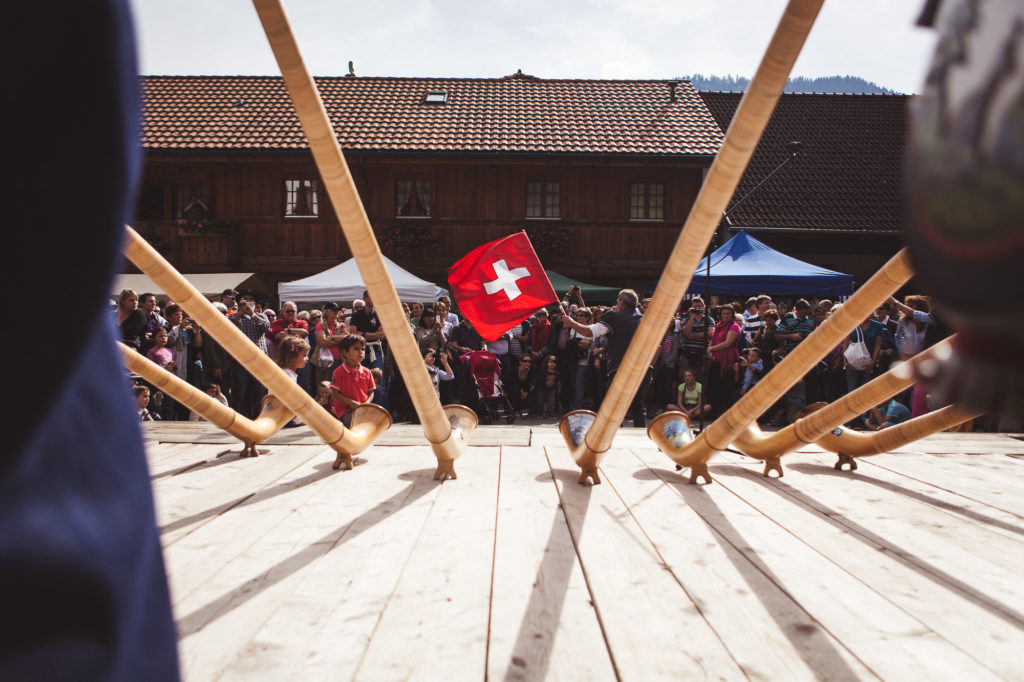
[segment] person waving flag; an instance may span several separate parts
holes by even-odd
[[[514,234],[476,248],[451,266],[448,279],[452,292],[461,310],[485,340],[492,341],[542,307],[559,301],[525,231]]]

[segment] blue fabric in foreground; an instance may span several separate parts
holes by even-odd
[[[119,363],[111,324],[97,323],[83,344],[82,359],[63,383],[62,391],[25,447],[0,480],[0,601],[3,605],[6,634],[0,639],[0,680],[177,680],[178,674],[175,637],[146,461],[128,386]]]
[[[10,329],[0,337],[8,401],[1,412],[4,438],[0,459],[0,680],[151,681],[178,680],[176,637],[137,414],[117,355],[108,298],[139,171],[139,105],[134,42],[127,0],[51,0],[45,3],[8,3],[0,30],[0,73],[10,100],[5,108],[5,163],[11,172],[0,186],[6,226],[0,281],[9,299]]]

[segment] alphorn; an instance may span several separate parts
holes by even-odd
[[[276,396],[285,407],[304,421],[326,444],[337,452],[336,468],[344,463],[350,470],[353,466],[352,457],[369,447],[379,434],[391,427],[391,418],[387,411],[379,408],[372,411],[373,428],[357,432],[345,428],[339,420],[325,410],[291,379],[260,349],[154,249],[130,227],[126,226],[127,240],[124,249],[126,256],[202,325],[203,329],[221,344],[224,349]]]
[[[790,0],[755,75],[741,101],[720,149],[711,167],[670,256],[653,297],[597,414],[580,410],[567,413],[560,422],[560,430],[574,459],[581,469],[578,482],[600,483],[598,466],[611,445],[616,431],[637,391],[663,337],[665,326],[675,313],[682,298],[769,120],[794,64],[824,0]]]
[[[243,441],[242,457],[259,454],[255,446],[272,436],[293,418],[293,413],[278,400],[265,400],[258,417],[254,420],[246,418],[170,372],[160,367],[125,344],[118,343],[125,366],[180,403],[199,414],[218,427]]]
[[[890,451],[912,442],[971,420],[982,415],[982,411],[965,409],[955,405],[949,405],[879,431],[867,433],[854,431],[841,426],[823,436],[815,444],[840,456],[834,468],[839,470],[847,463],[852,471],[857,468],[855,458],[875,455]],[[818,405],[810,405],[807,409],[815,409]]]
[[[251,420],[219,402],[202,391],[152,362],[127,345],[119,343],[125,366],[180,403],[199,414],[216,426],[226,431],[243,442],[242,457],[259,455],[255,445],[264,442],[284,427],[295,416],[281,401],[267,395],[263,400],[260,413],[256,419]],[[390,416],[386,410],[374,404],[360,405],[353,413],[351,430],[360,438],[372,440],[381,423],[390,424]]]
[[[679,465],[690,467],[690,483],[696,482],[700,476],[707,482],[711,481],[706,462],[718,451],[725,450],[734,439],[793,386],[822,358],[843,341],[848,334],[873,312],[877,304],[890,296],[913,275],[905,250],[901,250],[845,302],[842,307],[802,341],[730,408],[692,440],[678,448],[664,450],[669,457]],[[670,413],[666,413],[653,419],[649,433],[656,433],[661,423],[667,421]]]
[[[905,362],[896,364],[893,368],[828,405],[823,405],[811,414],[799,418],[791,424],[773,433],[764,434],[754,420],[732,440],[732,447],[748,456],[765,461],[764,476],[774,469],[779,476],[783,475],[780,458],[802,446],[816,443],[830,432],[914,384],[915,368],[932,362],[943,361],[951,355],[953,338],[942,341]],[[648,434],[663,450],[677,442],[676,429],[669,429],[670,441],[662,432],[657,418],[648,428]]]
[[[410,329],[365,211],[317,87],[305,65],[281,3],[277,0],[253,0],[254,5],[278,64],[327,192],[338,216],[340,225],[378,314],[392,354],[404,379],[409,394],[438,462],[435,480],[445,474],[455,479],[454,460],[463,452],[470,434],[477,425],[477,416],[470,408],[460,405],[442,406],[431,382],[417,344]]]

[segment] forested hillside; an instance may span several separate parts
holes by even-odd
[[[798,77],[789,79],[784,91],[791,93],[870,93],[895,94],[895,91],[885,88],[856,76],[841,76],[837,75],[814,78]],[[749,83],[749,78],[731,75],[721,76],[695,74],[678,77],[683,80],[690,80],[698,91],[744,91]]]

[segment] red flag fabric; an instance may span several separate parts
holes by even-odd
[[[461,311],[485,340],[493,341],[541,307],[559,301],[526,233],[523,231],[476,248],[450,267],[448,281]]]

